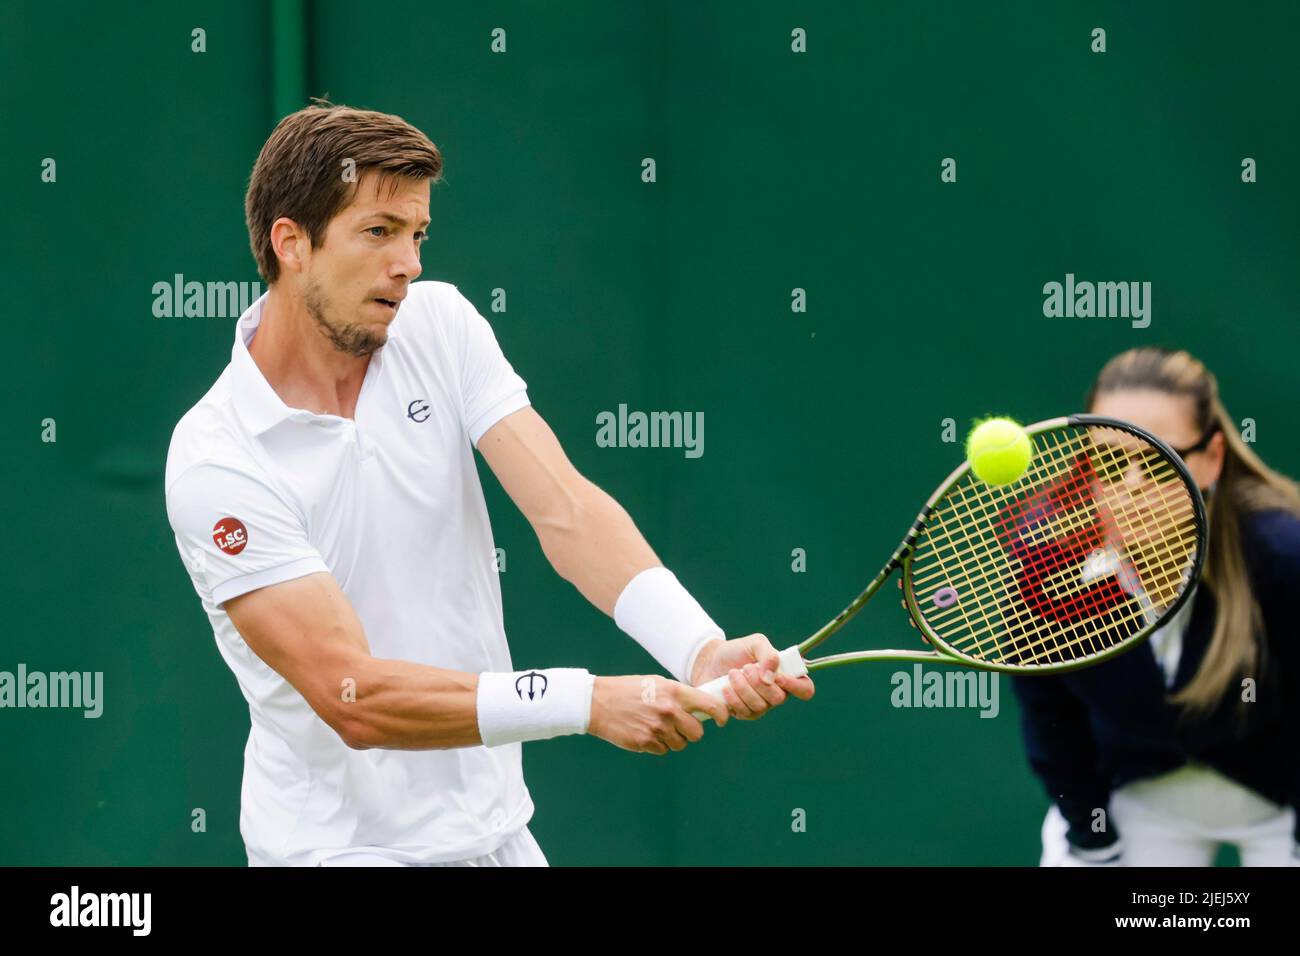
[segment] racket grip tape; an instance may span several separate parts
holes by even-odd
[[[796,677],[807,675],[808,671],[806,664],[799,650],[798,645],[793,645],[780,652],[780,663],[776,672]],[[701,685],[696,689],[711,695],[719,700],[726,701],[721,690],[730,683],[728,675],[722,675]],[[703,721],[712,719],[708,714],[700,711],[692,711],[693,716]]]

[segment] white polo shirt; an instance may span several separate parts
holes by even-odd
[[[534,807],[522,776],[521,744],[418,751],[349,749],[291,685],[250,651],[221,605],[233,596],[316,572],[332,573],[360,617],[373,655],[468,672],[511,671],[491,529],[472,448],[494,422],[528,404],[525,383],[506,360],[487,321],[451,283],[415,282],[389,328],[388,344],[372,354],[353,420],[288,407],[271,388],[248,352],[267,296],[263,295],[238,321],[231,363],[173,431],[165,473],[166,505],[176,542],[224,657],[248,702],[251,728],[245,752],[240,821],[250,865],[310,865],[343,848],[380,848],[384,854],[406,862],[444,862],[491,853],[528,822]]]

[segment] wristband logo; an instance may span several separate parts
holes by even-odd
[[[248,541],[246,529],[241,520],[231,517],[224,517],[215,524],[213,530],[213,539],[218,548],[225,553],[234,556],[243,551]]]
[[[548,684],[547,676],[536,671],[531,671],[520,676],[515,683],[515,689],[520,699],[524,699],[525,687],[527,688],[527,696],[530,701],[535,698],[539,700],[544,697]]]

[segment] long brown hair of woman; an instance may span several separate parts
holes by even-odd
[[[1207,503],[1209,540],[1202,580],[1212,591],[1217,607],[1212,637],[1195,677],[1169,700],[1185,709],[1185,714],[1205,714],[1216,709],[1235,680],[1261,674],[1266,665],[1260,609],[1251,587],[1242,545],[1241,520],[1244,513],[1281,508],[1300,517],[1300,485],[1267,466],[1242,438],[1220,398],[1217,380],[1204,364],[1185,351],[1151,347],[1131,349],[1112,358],[1101,370],[1086,399],[1090,410],[1099,394],[1123,390],[1150,390],[1190,399],[1197,433],[1205,437],[1216,430],[1223,435],[1225,450],[1222,470]]]

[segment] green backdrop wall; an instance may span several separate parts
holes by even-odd
[[[315,2],[304,7],[302,73],[263,3],[7,3],[0,12],[0,100],[4,107],[5,486],[3,669],[103,671],[104,715],[92,721],[71,710],[0,710],[0,864],[244,864],[237,814],[247,711],[179,562],[163,507],[162,470],[172,427],[228,362],[234,319],[155,317],[154,282],[257,280],[242,217],[243,187],[262,142],[298,92],[399,114],[426,131],[445,153],[446,181],[434,190],[423,277],[453,281],[479,306],[577,467],[625,505],[658,553],[733,636],[762,630],[783,647],[833,616],[879,567],[928,492],[961,458],[942,425],[994,410],[1030,421],[1078,410],[1090,377],[1110,354],[1141,343],[1183,345],[1208,360],[1237,419],[1254,419],[1259,453],[1286,472],[1300,474],[1295,375],[1300,350],[1294,49],[1300,14],[1295,4],[1095,3],[519,3]],[[993,720],[972,709],[894,709],[891,665],[825,674],[816,701],[718,731],[684,753],[657,758],[627,754],[590,737],[528,745],[525,772],[538,808],[531,827],[553,864],[1034,864],[1046,796],[1025,766],[1009,684]],[[549,568],[529,527],[482,467],[498,546],[505,548],[504,610],[516,664],[639,674],[654,663]],[[704,450],[597,447],[596,414],[619,407],[704,413]],[[1043,317],[1044,282],[1085,279],[1152,282],[1151,320]],[[854,639],[881,646],[914,641],[901,610],[884,600],[854,625]],[[1243,158],[1257,160],[1258,182],[1242,182]],[[957,182],[941,182],[941,161],[956,160]],[[508,310],[491,312],[492,289],[506,290]],[[1106,29],[1107,52],[1091,52],[1095,27]],[[791,311],[793,289],[806,290],[807,311]],[[806,550],[806,572],[791,571],[793,549]],[[206,811],[206,832],[191,831],[194,808]],[[791,51],[794,29],[806,30],[806,52]],[[493,29],[505,30],[506,52],[491,51]],[[642,181],[644,158],[656,160],[656,182]]]

